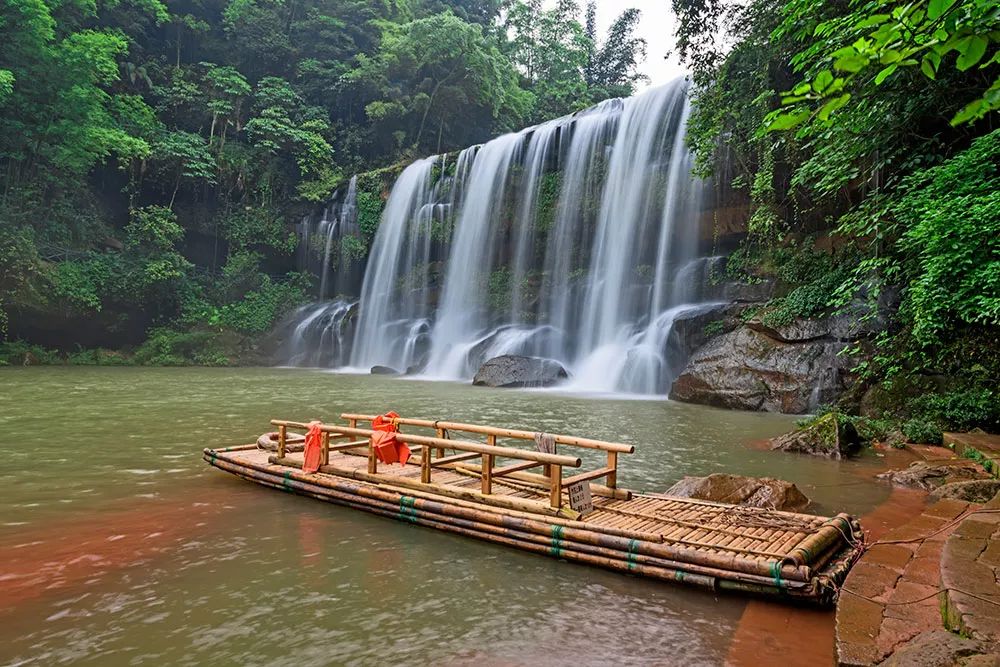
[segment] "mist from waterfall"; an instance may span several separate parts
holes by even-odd
[[[567,387],[580,391],[665,394],[677,369],[668,342],[676,318],[706,307],[700,301],[707,259],[696,256],[704,185],[691,175],[692,159],[683,139],[689,110],[686,81],[680,80],[625,100],[609,100],[582,112],[497,138],[452,157],[436,156],[413,162],[395,180],[371,248],[360,297],[349,365],[362,371],[378,364],[438,379],[468,380],[484,360],[504,353],[543,356],[559,361],[571,372]]]

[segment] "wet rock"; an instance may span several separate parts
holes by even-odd
[[[863,443],[853,424],[838,418],[837,413],[830,413],[813,421],[810,425],[770,440],[771,449],[822,456],[839,460],[857,452]]]
[[[935,500],[947,498],[975,503],[986,503],[993,499],[1000,491],[1000,480],[992,479],[977,479],[973,480],[947,483],[940,486],[931,493],[931,498]]]
[[[472,382],[477,386],[502,387],[536,387],[549,386],[567,378],[569,374],[560,363],[550,359],[511,355],[504,355],[487,360],[478,370]]]
[[[747,322],[747,328],[765,335],[774,340],[785,343],[793,343],[814,341],[830,336],[831,328],[829,319],[805,319],[799,318],[787,324],[774,326],[768,325],[757,319]]]
[[[984,469],[973,461],[965,459],[949,459],[945,460],[917,461],[905,469],[888,471],[876,476],[895,485],[932,491],[947,484],[977,480],[991,479]]]
[[[850,370],[857,361],[839,355],[846,343],[823,338],[801,342],[789,342],[787,336],[804,335],[786,329],[783,333],[788,340],[778,340],[767,333],[744,326],[709,341],[695,352],[672,386],[670,397],[676,400],[726,408],[799,414],[807,412],[816,405],[833,403],[850,381]]]
[[[387,366],[377,365],[372,367],[371,368],[370,373],[373,375],[384,375],[388,376],[395,375],[400,375],[400,372],[397,370]]]
[[[988,647],[982,642],[968,639],[944,630],[935,630],[919,634],[896,651],[881,664],[894,667],[951,667],[955,665],[987,665],[996,664],[995,655],[988,655]],[[994,662],[982,659],[994,657]]]
[[[684,477],[667,491],[666,495],[787,511],[798,512],[804,510],[811,502],[795,485],[787,481],[771,478],[758,478],[727,474],[713,474],[706,477]]]

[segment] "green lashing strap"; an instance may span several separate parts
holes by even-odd
[[[563,538],[563,527],[558,525],[551,525],[551,547],[549,552],[551,556],[560,557],[562,553],[561,542]]]
[[[286,471],[283,476],[282,486],[285,491],[292,492],[293,490],[291,484],[291,479],[292,471]]]
[[[782,565],[780,561],[775,560],[771,565],[771,574],[773,578],[775,587],[780,591],[784,589],[783,588],[781,577],[781,569]]]
[[[627,549],[627,568],[632,571],[636,566],[636,557],[638,550],[639,542],[635,539],[630,539]]]
[[[415,503],[416,499],[413,497],[404,496],[400,496],[400,511],[398,517],[401,520],[413,522],[415,523],[417,519],[417,511],[415,507]]]
[[[217,456],[217,452],[215,450],[211,450],[210,453],[210,463],[211,465],[215,465],[216,460]]]

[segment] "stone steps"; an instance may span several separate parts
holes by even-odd
[[[954,450],[957,456],[977,461],[988,473],[995,477],[1000,477],[1000,435],[995,435],[983,433],[943,433],[943,440],[944,444]]]

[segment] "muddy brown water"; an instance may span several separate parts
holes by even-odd
[[[551,392],[490,390],[459,385],[286,369],[29,368],[0,370],[0,423],[6,444],[0,466],[0,663],[6,664],[477,665],[721,664],[731,657],[732,638],[748,605],[744,599],[629,577],[453,536],[262,488],[210,468],[200,460],[202,447],[248,442],[267,429],[270,417],[332,420],[342,411],[381,411],[583,435],[636,444],[636,454],[621,458],[620,484],[639,490],[662,491],[685,474],[724,472],[789,478],[814,500],[814,511],[865,514],[887,497],[889,490],[861,474],[871,462],[835,462],[746,446],[789,429],[793,417],[714,410],[671,402],[582,397]]]

